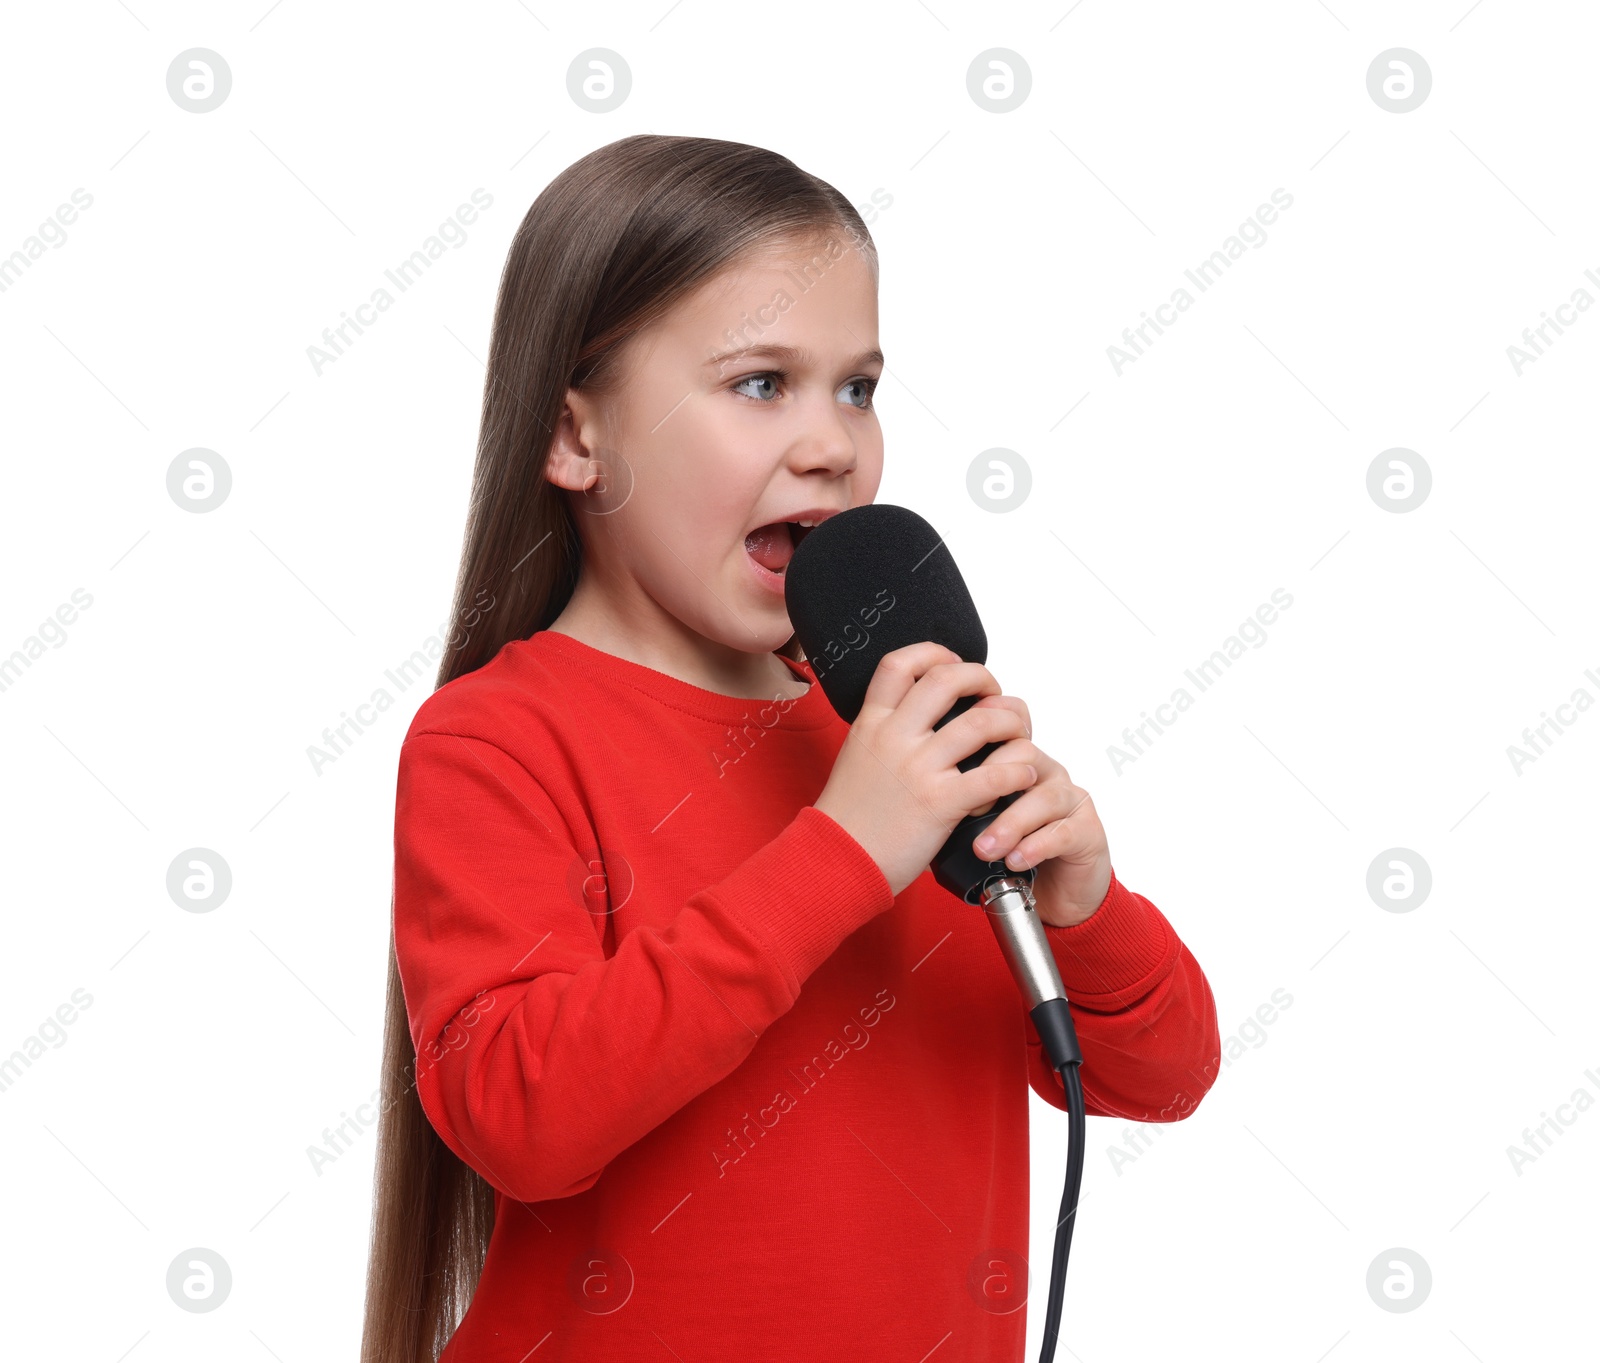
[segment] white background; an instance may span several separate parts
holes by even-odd
[[[374,1131],[317,1175],[305,1152],[376,1089],[387,947],[396,753],[422,682],[319,776],[306,750],[446,620],[460,545],[494,291],[512,232],[543,185],[589,149],[640,130],[722,137],[774,147],[878,213],[887,469],[879,500],[913,505],[945,534],[985,616],[995,676],[1032,706],[1038,742],[1096,796],[1120,878],[1160,906],[1209,973],[1225,1036],[1249,1036],[1194,1117],[1123,1144],[1129,1126],[1092,1118],[1060,1358],[1105,1363],[1176,1357],[1511,1361],[1593,1351],[1597,1111],[1585,1109],[1520,1173],[1507,1150],[1581,1088],[1600,1098],[1592,850],[1600,715],[1590,708],[1518,771],[1507,749],[1600,671],[1593,593],[1595,309],[1518,372],[1506,349],[1600,271],[1593,70],[1600,26],[1590,6],[1280,0],[1270,4],[814,4],[791,8],[496,0],[461,7],[125,4],[13,8],[0,58],[7,145],[0,256],[21,249],[76,188],[94,203],[0,295],[5,405],[4,658],[81,588],[93,602],[0,696],[9,923],[0,969],[0,1058],[84,989],[93,1002],[1,1096],[10,1355],[83,1359],[354,1358],[364,1289]],[[319,377],[306,351],[480,186],[494,197],[465,240]],[[1266,236],[1120,374],[1106,352],[1280,187],[1294,198]],[[1109,750],[1280,587],[1293,606],[1130,765]],[[1034,1097],[1031,1357],[1036,1355],[1065,1147],[1065,1116]],[[165,1294],[167,1264],[193,1245],[222,1254],[235,1279],[225,1310],[186,1315]],[[197,445],[223,456],[234,487],[217,512],[190,515],[166,493],[168,465]],[[634,85],[618,110],[596,115],[567,94],[572,57],[600,45],[626,59]],[[234,85],[214,112],[186,112],[166,91],[168,65],[192,46],[222,54]],[[996,446],[1027,462],[1033,492],[1015,512],[992,514],[967,496],[968,465]],[[220,911],[183,913],[165,888],[176,855],[214,848],[234,877]],[[1418,1310],[1381,1311],[1366,1289],[1369,1264],[1395,1246],[1422,1256],[1434,1285]],[[1382,109],[1365,84],[1373,57],[1397,45],[1423,55],[1433,88],[1410,113]],[[1021,55],[1033,87],[1013,112],[982,109],[966,90],[972,59],[995,46]],[[1432,471],[1429,497],[1403,514],[1368,493],[1368,467],[1395,446]],[[1393,848],[1432,874],[1427,899],[1395,913],[1368,894],[1368,867]],[[1277,988],[1294,1000],[1267,1027],[1248,1024]]]

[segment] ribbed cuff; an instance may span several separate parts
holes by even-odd
[[[1113,869],[1106,896],[1091,917],[1065,929],[1045,924],[1045,933],[1053,951],[1064,986],[1072,1002],[1091,999],[1116,1006],[1142,996],[1144,982],[1170,959],[1177,941],[1164,916],[1148,901],[1123,887]]]
[[[894,896],[884,874],[860,844],[831,817],[810,805],[802,807],[788,826],[708,891],[729,913],[749,923],[769,940],[775,957],[789,971],[794,991],[852,933],[894,904]]]

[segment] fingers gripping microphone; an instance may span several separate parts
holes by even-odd
[[[924,519],[909,509],[889,504],[867,504],[830,516],[801,539],[785,572],[785,601],[792,625],[827,699],[846,723],[855,723],[879,660],[893,650],[926,640],[941,644],[968,662],[986,663],[987,639],[967,586],[941,538]],[[1057,1231],[1042,1359],[1054,1357],[1066,1265],[1082,1172],[1085,1119],[1078,1067],[1082,1059],[1062,982],[1034,905],[1034,868],[1021,873],[977,857],[972,841],[1024,792],[1010,792],[957,824],[930,865],[938,884],[965,901],[983,908],[1047,1054],[1061,1077],[1068,1101],[1070,1142],[1066,1186]],[[958,763],[961,771],[971,771],[1002,745],[991,742]],[[933,727],[940,728],[977,703],[977,696],[962,696]]]
[[[948,550],[934,529],[914,511],[888,504],[868,504],[829,517],[802,539],[785,571],[785,599],[792,624],[828,700],[847,723],[856,721],[875,670],[884,654],[913,643],[931,641],[949,648],[965,661],[984,663],[988,642],[970,593]],[[930,865],[939,884],[968,903],[981,904],[989,913],[1005,957],[1030,1008],[1066,996],[1031,900],[1035,869],[1013,872],[1001,861],[983,861],[971,850],[974,839],[1022,794],[1012,791],[958,823]],[[933,727],[940,728],[976,704],[977,696],[962,696]],[[1001,745],[992,741],[957,764],[963,772],[975,768]],[[1079,1057],[1051,1055],[1059,1063]]]

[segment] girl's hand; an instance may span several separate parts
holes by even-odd
[[[1028,737],[1013,739],[1003,744],[983,762],[1025,763],[1036,767],[1039,775],[973,844],[976,855],[990,861],[1003,859],[1011,870],[1037,867],[1033,890],[1040,919],[1055,927],[1069,927],[1088,919],[1104,900],[1110,885],[1111,865],[1106,836],[1089,793],[1073,783],[1066,769],[1031,742],[1031,720],[1026,703],[1016,696],[985,695],[970,708],[1010,708],[1022,717]]]
[[[932,726],[964,695],[1000,700],[998,681],[981,664],[964,662],[954,651],[930,641],[895,649],[880,658],[855,721],[814,806],[848,831],[879,866],[896,896],[924,871],[957,824],[972,811],[992,805],[1000,796],[1023,789],[1033,781],[1023,760],[1008,761],[999,749],[968,772],[956,765],[991,742],[1006,744],[1030,732],[1025,711],[977,703],[935,731]]]

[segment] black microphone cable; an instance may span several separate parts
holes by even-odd
[[[1086,1140],[1086,1114],[1079,1070],[1082,1056],[1064,989],[1031,892],[1036,870],[1012,871],[1001,862],[983,862],[972,850],[973,841],[1021,792],[1001,796],[990,807],[959,822],[931,865],[936,880],[946,889],[984,910],[1019,990],[1030,1005],[1029,1015],[1053,1070],[1060,1075],[1067,1100],[1069,1146],[1060,1215],[1056,1227],[1040,1363],[1053,1363],[1059,1334],[1066,1272],[1079,1199]],[[966,770],[977,765],[1000,745],[991,743],[956,765]]]
[[[1079,1071],[1080,1059],[1057,1065],[1067,1099],[1069,1146],[1062,1200],[1055,1234],[1051,1273],[1040,1358],[1042,1363],[1050,1363],[1054,1358],[1061,1320],[1064,1286],[1081,1185],[1086,1138],[1086,1117]],[[1060,1010],[1074,1050],[1077,1044],[1065,999],[1049,1001],[1039,1007]]]

